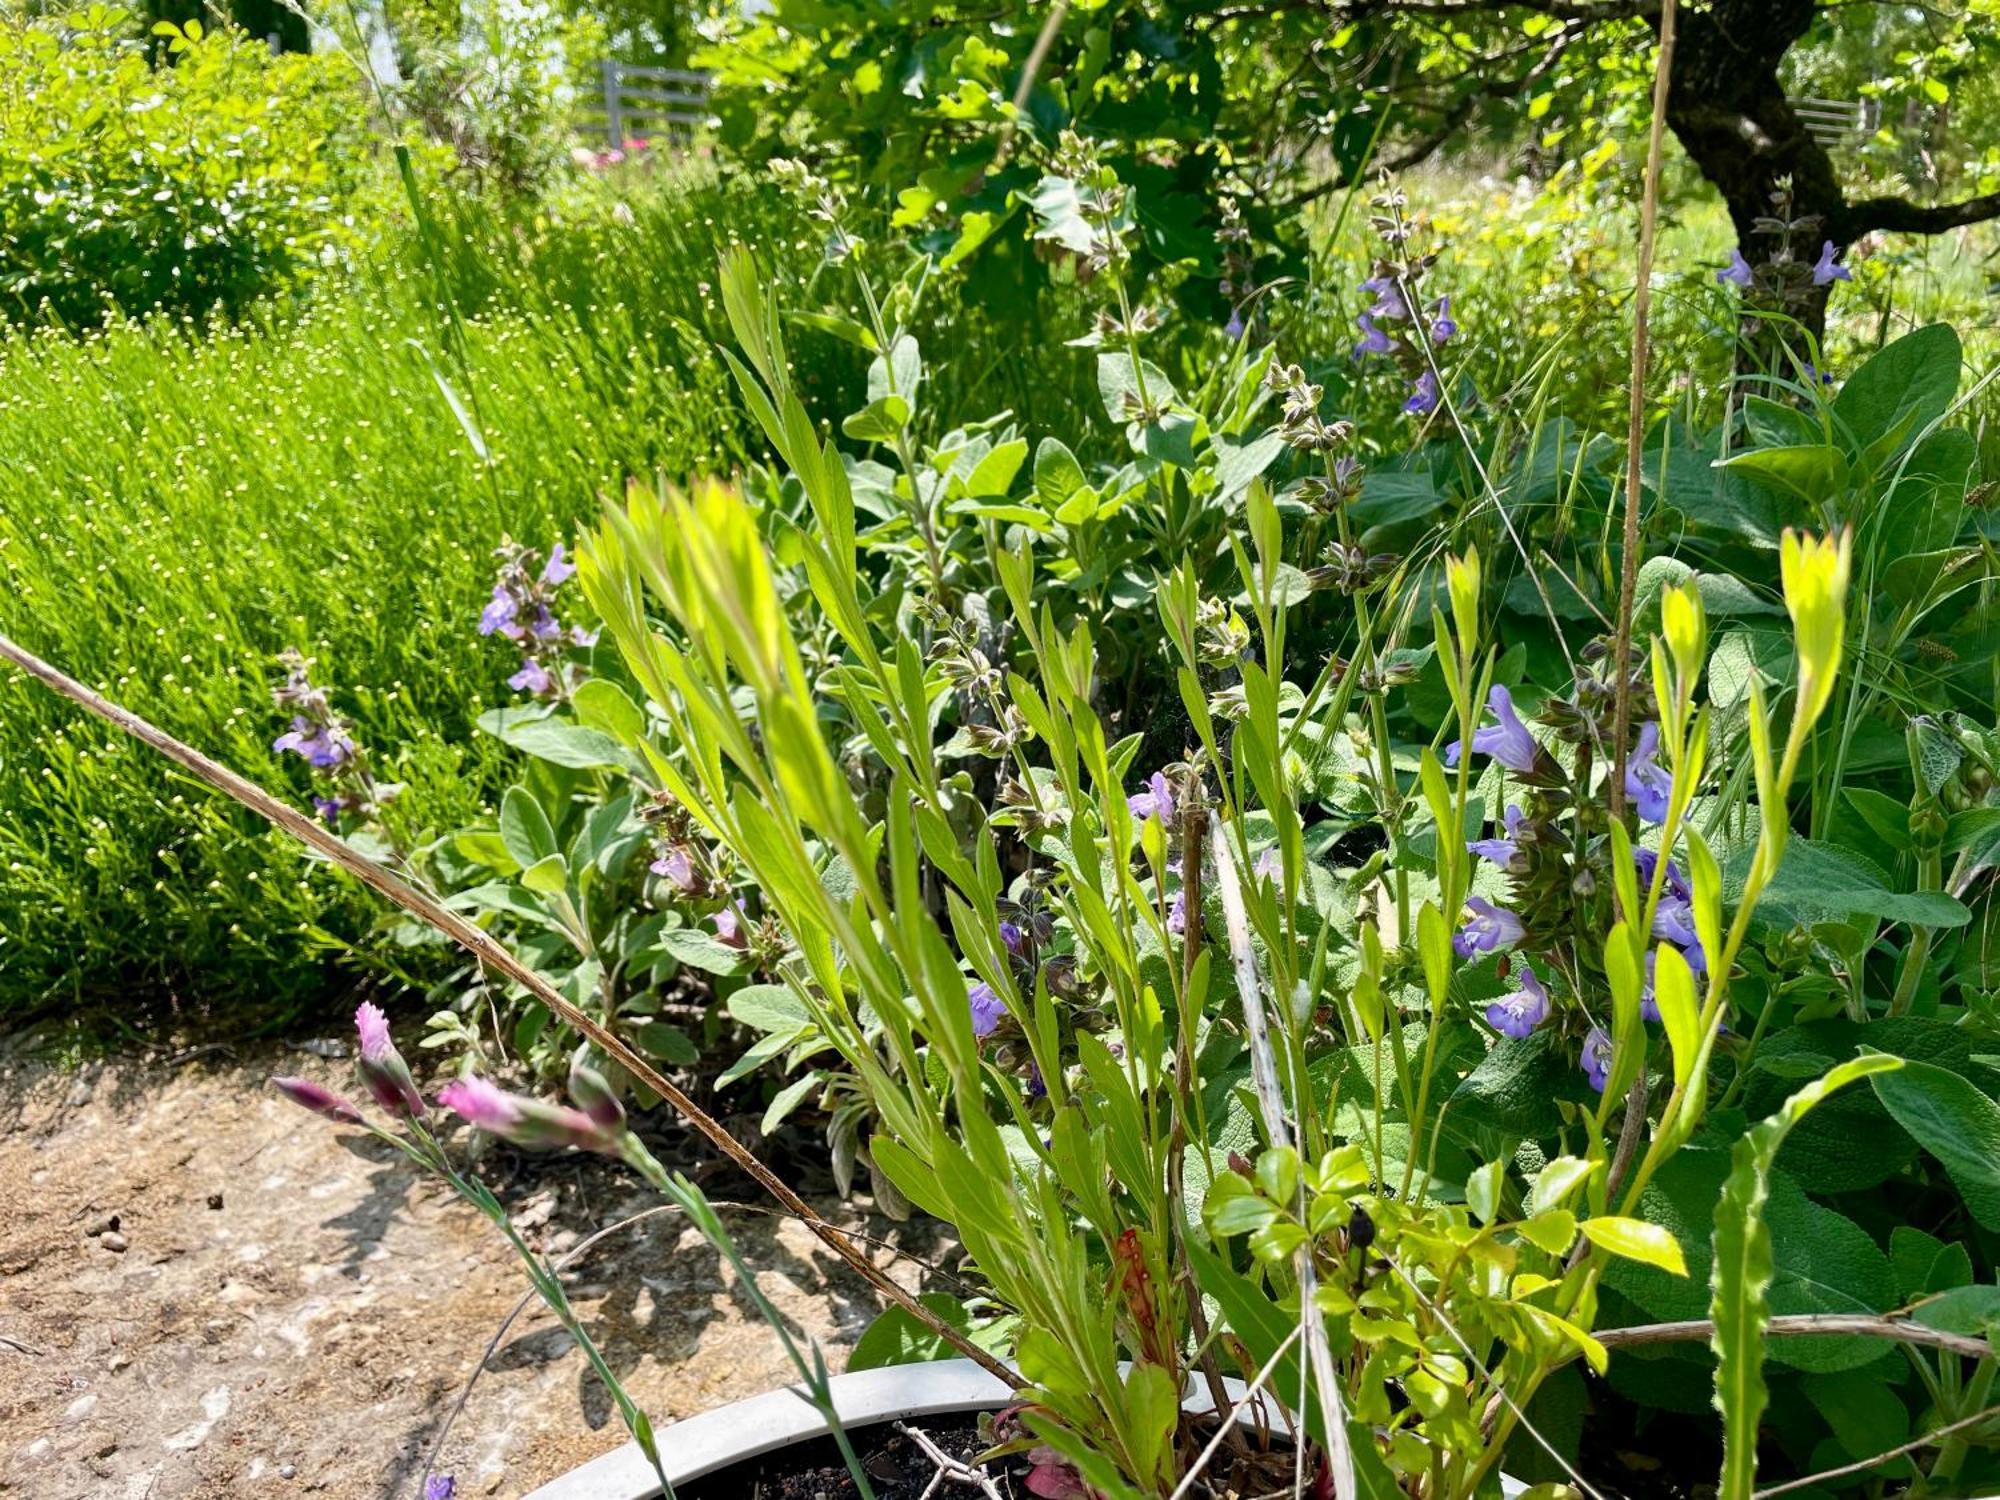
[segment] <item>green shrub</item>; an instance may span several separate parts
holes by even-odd
[[[257,298],[291,286],[341,258],[356,237],[350,210],[365,177],[364,101],[352,72],[340,59],[271,54],[266,44],[232,29],[206,33],[193,21],[182,32],[163,22],[167,61],[152,67],[125,11],[102,5],[54,17],[0,19],[0,308],[24,318],[52,317],[72,326],[96,324],[113,312],[239,310]]]

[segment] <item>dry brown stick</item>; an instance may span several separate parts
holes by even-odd
[[[1893,1448],[1852,1463],[1812,1474],[1754,1491],[1751,1500],[1770,1500],[1774,1497],[1854,1474],[1863,1473],[1891,1459],[1905,1455],[2000,1415],[2000,1404],[1953,1422]]]
[[[1866,1314],[1829,1314],[1776,1315],[1769,1320],[1767,1334],[1773,1337],[1821,1336],[1852,1336],[1875,1337],[1914,1345],[1936,1348],[1976,1359],[1991,1358],[1996,1352],[1986,1339],[1939,1330],[1901,1318]],[[1593,1335],[1606,1349],[1662,1343],[1706,1340],[1715,1333],[1714,1322],[1703,1319],[1594,1330]]]
[[[1663,0],[1660,18],[1634,302],[1635,322],[1631,365],[1619,603],[1614,646],[1615,704],[1609,803],[1613,818],[1623,817],[1625,805],[1624,781],[1631,710],[1630,669],[1632,616],[1634,608],[1640,539],[1640,501],[1651,282],[1654,255],[1664,124],[1670,86],[1675,30],[1675,0]],[[1636,923],[1636,914],[1626,913],[1626,919]]]
[[[1015,1389],[1026,1384],[1019,1375],[949,1325],[881,1270],[719,1123],[615,1034],[579,1009],[493,937],[252,782],[72,678],[0,634],[0,655],[61,695],[172,760],[355,876],[364,884],[457,942],[482,964],[514,980],[663,1099],[883,1295],[952,1346]]]

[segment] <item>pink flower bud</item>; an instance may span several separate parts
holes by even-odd
[[[426,1107],[407,1065],[393,1044],[386,1016],[377,1006],[364,1001],[357,1010],[355,1018],[360,1045],[359,1072],[370,1094],[381,1108],[393,1114],[414,1119],[426,1114]]]
[[[606,1079],[578,1057],[573,1063],[569,1078],[569,1090],[572,1100],[600,1129],[614,1134],[624,1131],[627,1114]]]
[[[293,1076],[275,1076],[270,1079],[272,1086],[291,1101],[323,1117],[341,1123],[364,1124],[364,1118],[353,1104],[321,1085],[305,1078]]]
[[[569,1146],[616,1155],[623,1129],[607,1127],[580,1110],[555,1105],[503,1091],[486,1080],[470,1076],[451,1083],[439,1095],[438,1104],[476,1126],[520,1146],[541,1148]]]

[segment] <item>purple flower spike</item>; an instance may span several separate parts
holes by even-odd
[[[556,587],[571,578],[576,572],[575,565],[567,560],[565,545],[559,541],[553,545],[540,575],[540,580],[545,586]]]
[[[1732,284],[1747,290],[1753,285],[1754,275],[1752,268],[1743,255],[1741,249],[1737,247],[1732,249],[1730,263],[1723,269],[1715,273],[1716,279],[1719,283]]]
[[[327,1119],[346,1124],[365,1124],[364,1118],[353,1104],[341,1096],[310,1080],[294,1076],[275,1076],[270,1079],[271,1085],[289,1100]]]
[[[1457,335],[1460,329],[1449,313],[1449,295],[1440,297],[1431,309],[1433,317],[1428,331],[1434,344],[1441,346]]]
[[[996,991],[989,985],[981,981],[973,984],[968,991],[968,1002],[971,1013],[974,1036],[982,1040],[993,1034],[1007,1014],[1004,1003]]]
[[[1472,743],[1472,752],[1490,755],[1502,765],[1518,774],[1525,774],[1533,770],[1540,752],[1538,744],[1515,710],[1510,691],[1497,683],[1490,690],[1486,707],[1498,723],[1476,730]],[[1462,751],[1460,742],[1455,741],[1446,747],[1445,765],[1456,768]]]
[[[1352,357],[1358,360],[1366,355],[1391,352],[1395,346],[1394,341],[1378,327],[1370,313],[1362,313],[1357,321],[1365,336],[1353,348]]]
[[[1495,905],[1480,897],[1467,897],[1466,907],[1472,914],[1453,938],[1454,948],[1463,959],[1512,947],[1525,936],[1525,928],[1519,917],[1512,911]]]
[[[1403,411],[1413,415],[1427,415],[1435,411],[1441,399],[1436,373],[1426,369],[1418,378],[1409,397],[1404,404]]]
[[[1526,817],[1518,806],[1509,805],[1503,814],[1504,836],[1468,841],[1466,847],[1475,856],[1489,860],[1504,869],[1513,865],[1519,852],[1518,835]]]
[[[1495,1001],[1487,1007],[1485,1014],[1489,1024],[1504,1036],[1515,1039],[1527,1038],[1547,1017],[1550,1009],[1550,999],[1547,991],[1526,962],[1522,962],[1518,969],[1519,986],[1514,992]]]
[[[1579,1060],[1579,1064],[1593,1090],[1601,1094],[1605,1090],[1611,1068],[1613,1048],[1610,1036],[1600,1026],[1593,1026],[1585,1038]]]
[[[1852,280],[1851,270],[1835,261],[1835,246],[1831,240],[1823,241],[1822,251],[1812,270],[1812,285],[1825,286],[1834,281]]]
[[[1649,721],[1641,726],[1637,744],[1627,761],[1624,784],[1626,794],[1632,801],[1642,821],[1657,823],[1665,820],[1673,788],[1671,772],[1658,764],[1659,732],[1657,723]]]
[[[373,1003],[363,1002],[356,1011],[355,1020],[360,1047],[358,1069],[365,1085],[379,1106],[390,1113],[414,1119],[426,1114],[426,1106],[414,1082],[407,1064],[393,1044],[385,1014]]]

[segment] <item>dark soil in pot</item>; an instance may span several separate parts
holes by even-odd
[[[854,1500],[858,1492],[833,1439],[819,1438],[741,1462],[675,1489],[681,1500]],[[889,1423],[849,1430],[849,1436],[878,1500],[920,1500],[939,1468],[914,1439]],[[977,1456],[987,1445],[978,1433],[975,1416],[928,1418],[903,1424],[918,1429],[943,1453],[962,1462]],[[1024,1455],[994,1461],[987,1469],[1004,1495],[1026,1496],[1024,1481],[1030,1467]],[[952,1495],[978,1494],[948,1482],[939,1490]]]

